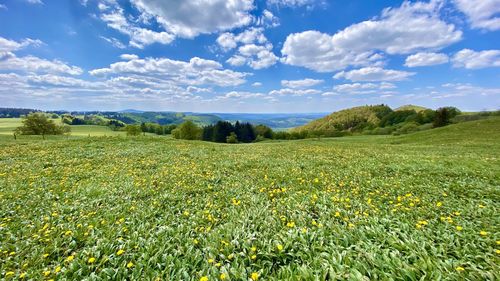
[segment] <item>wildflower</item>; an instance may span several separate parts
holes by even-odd
[[[221,280],[225,280],[226,279],[226,275],[223,273],[221,273],[219,277],[220,277]]]
[[[74,260],[74,257],[75,256],[72,255],[68,256],[65,260],[66,262],[70,262]]]
[[[61,267],[59,266],[57,266],[54,271],[55,273],[59,273],[61,271]]]
[[[64,235],[67,236],[68,236],[72,235],[72,231],[71,230],[67,230],[69,231],[66,231]]]
[[[133,262],[129,262],[129,264],[128,262],[126,266],[128,267],[126,268],[131,268],[135,265],[134,264]]]
[[[283,250],[283,245],[279,244],[278,243],[277,248],[280,252],[281,251]]]
[[[13,271],[9,271],[5,273],[5,277],[7,278],[13,276],[15,273]]]
[[[257,256],[256,255],[252,255],[251,258],[253,260],[255,260]]]
[[[213,263],[214,261],[211,257],[209,260],[208,258],[208,263]]]
[[[256,272],[253,272],[250,277],[253,281],[254,281],[258,280],[259,276],[260,275]]]
[[[496,254],[500,254],[500,250],[498,249],[495,250]]]
[[[252,248],[251,246],[251,251],[253,252],[257,252],[255,251],[257,250],[255,246],[253,246]]]
[[[441,202],[437,202],[436,206],[439,207],[440,207],[444,204]]]
[[[456,270],[459,272],[461,272],[465,270],[463,267],[459,266],[455,268],[457,269]]]
[[[459,231],[463,230],[463,227],[459,226],[456,226],[456,229]]]
[[[92,264],[93,263],[97,260],[93,257],[91,257],[88,259],[88,263]]]
[[[121,249],[119,250],[118,250],[116,254],[118,255],[116,256],[121,256],[125,251]]]
[[[287,223],[287,227],[292,228],[296,225],[295,224],[293,221],[291,221]]]
[[[231,260],[235,257],[233,256],[235,255],[231,254],[229,256],[228,254],[228,259]]]
[[[488,232],[487,232],[483,230],[484,231],[480,231],[480,235],[483,236],[489,235],[488,234]]]
[[[209,280],[207,276],[202,276],[200,279],[200,281],[208,281]]]
[[[51,272],[47,270],[43,272],[43,273],[45,277],[49,276]]]
[[[24,272],[20,274],[19,277],[21,279],[26,277],[26,273]]]
[[[46,258],[50,255],[47,253],[46,253],[42,255],[44,256],[42,257]]]

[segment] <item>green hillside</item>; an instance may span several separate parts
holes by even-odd
[[[303,126],[297,128],[293,131],[316,131],[335,130],[339,131],[350,130],[355,130],[361,127],[368,126],[375,126],[379,123],[382,116],[392,110],[388,107],[383,105],[378,105],[374,106],[364,106],[356,107],[335,112],[322,118],[313,121]]]
[[[459,144],[464,145],[471,144],[492,145],[499,142],[500,138],[500,117],[488,117],[490,118],[480,120],[460,123],[425,131],[418,132],[393,138],[390,141],[394,143],[422,144],[435,145],[450,145]]]
[[[395,111],[412,110],[416,111],[417,112],[423,111],[428,109],[428,108],[420,106],[409,104],[411,105],[404,105],[399,107],[393,110]]]

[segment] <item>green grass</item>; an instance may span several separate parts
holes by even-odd
[[[105,126],[87,125],[80,125],[76,126],[71,126],[71,136],[124,136],[125,132],[116,131],[112,131],[109,127]],[[14,130],[18,127],[22,125],[22,118],[0,118],[0,135],[8,135],[12,136]],[[60,119],[53,119],[58,123],[60,123]]]
[[[11,279],[54,280],[199,280],[205,276],[212,280],[247,280],[257,277],[263,280],[500,280],[500,262],[500,189],[500,132],[497,119],[476,121],[401,137],[373,136],[257,143],[245,145],[230,145],[152,137],[104,137],[78,138],[52,137],[45,141],[27,138],[15,141],[7,136],[0,136],[0,278]]]

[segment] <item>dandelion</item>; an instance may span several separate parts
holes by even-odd
[[[131,262],[127,263],[126,267],[127,265],[127,268],[132,268],[134,265],[134,263],[130,261]]]
[[[253,272],[250,277],[253,281],[254,281],[258,280],[259,276],[260,275],[256,272]]]
[[[202,276],[200,279],[200,281],[208,281],[209,280],[207,276]]]
[[[47,270],[43,272],[43,275],[46,277],[50,275],[51,273],[51,272]]]
[[[461,272],[465,270],[463,267],[459,266],[455,268],[457,269],[456,270],[459,272]]]
[[[283,245],[282,244],[278,244],[277,247],[278,250],[281,251],[283,250]]]
[[[459,226],[456,226],[456,230],[460,231],[463,230],[463,227]]]
[[[251,250],[252,252],[256,252],[257,249],[254,245],[252,248],[251,246]]]
[[[295,227],[295,223],[292,221],[291,221],[287,223],[287,227],[291,228]]]
[[[226,279],[226,275],[223,273],[221,273],[219,277],[221,281],[222,280],[225,280]]]
[[[440,207],[444,204],[441,202],[437,202],[436,206],[439,207]]]
[[[14,275],[16,273],[12,271],[9,271],[5,273],[5,277],[8,278]]]
[[[57,266],[54,271],[55,273],[59,273],[61,270],[61,266]]]
[[[214,262],[214,259],[210,258],[209,260],[208,258],[208,263],[210,263],[210,264]]]
[[[74,257],[75,256],[72,255],[68,256],[65,260],[66,262],[70,262],[74,260]]]
[[[47,258],[49,255],[50,254],[47,253],[43,254],[43,258]]]
[[[119,250],[118,250],[116,254],[118,255],[116,256],[121,256],[125,251],[121,249]]]
[[[24,272],[20,274],[19,277],[21,279],[25,278],[26,277],[26,273]]]
[[[488,234],[489,233],[483,230],[481,232],[480,230],[480,235],[483,236],[487,236]]]
[[[258,257],[256,255],[252,255],[251,258],[253,260],[254,260]]]
[[[72,235],[72,231],[70,230],[67,231],[63,234],[66,236],[71,236]]]
[[[88,259],[88,263],[91,264],[95,262],[97,260],[93,257],[91,257]]]

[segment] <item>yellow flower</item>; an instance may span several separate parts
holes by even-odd
[[[254,281],[258,280],[259,276],[260,275],[256,272],[253,272],[250,277],[253,281]]]
[[[202,276],[200,279],[200,281],[208,281],[209,280],[207,276]]]
[[[92,257],[88,259],[88,263],[92,264],[93,263],[97,260],[93,257]]]
[[[296,225],[295,224],[293,221],[291,221],[287,223],[287,227],[292,228]]]
[[[463,230],[463,227],[459,226],[456,226],[456,229],[459,231]]]
[[[59,266],[57,266],[54,271],[56,273],[60,272],[61,271],[61,267]]]
[[[131,268],[135,265],[134,264],[133,262],[129,262],[127,265],[127,268]]]
[[[67,236],[68,236],[72,235],[72,231],[71,230],[67,230],[69,231],[66,231],[64,235]]]
[[[281,251],[283,250],[283,245],[279,244],[278,243],[277,248],[280,252]]]
[[[256,255],[252,255],[251,258],[253,260],[255,260],[257,256]]]
[[[437,202],[436,206],[439,207],[440,207],[444,204],[441,202]]]
[[[72,255],[68,256],[65,260],[66,262],[70,262],[74,260],[74,257],[75,256]]]
[[[221,280],[225,280],[226,279],[226,275],[223,273],[221,273],[219,277],[220,277]]]
[[[125,251],[121,249],[119,250],[118,250],[116,254],[118,255],[116,256],[121,256]]]
[[[498,249],[495,250],[496,254],[500,254],[500,250]]]
[[[234,258],[234,254],[230,254],[229,256],[228,254],[228,259],[231,260]]]
[[[9,271],[5,273],[5,277],[7,278],[12,276],[16,273],[12,271]]]
[[[50,254],[46,253],[44,254],[43,255],[44,259],[45,258],[49,256],[49,255]]]
[[[49,271],[44,271],[43,273],[45,277],[49,276],[51,272]]]
[[[488,232],[487,232],[483,230],[484,231],[480,231],[480,235],[483,236],[489,235],[488,234]]]
[[[458,266],[457,268],[456,266],[456,270],[460,272],[464,271],[465,269],[462,267]]]
[[[21,279],[26,277],[26,273],[24,272],[20,274],[19,277],[20,279],[21,277]]]
[[[214,261],[211,257],[209,260],[208,258],[208,263],[213,263]]]
[[[253,252],[257,252],[255,251],[257,250],[255,246],[253,246],[252,248],[251,246],[251,251]]]

